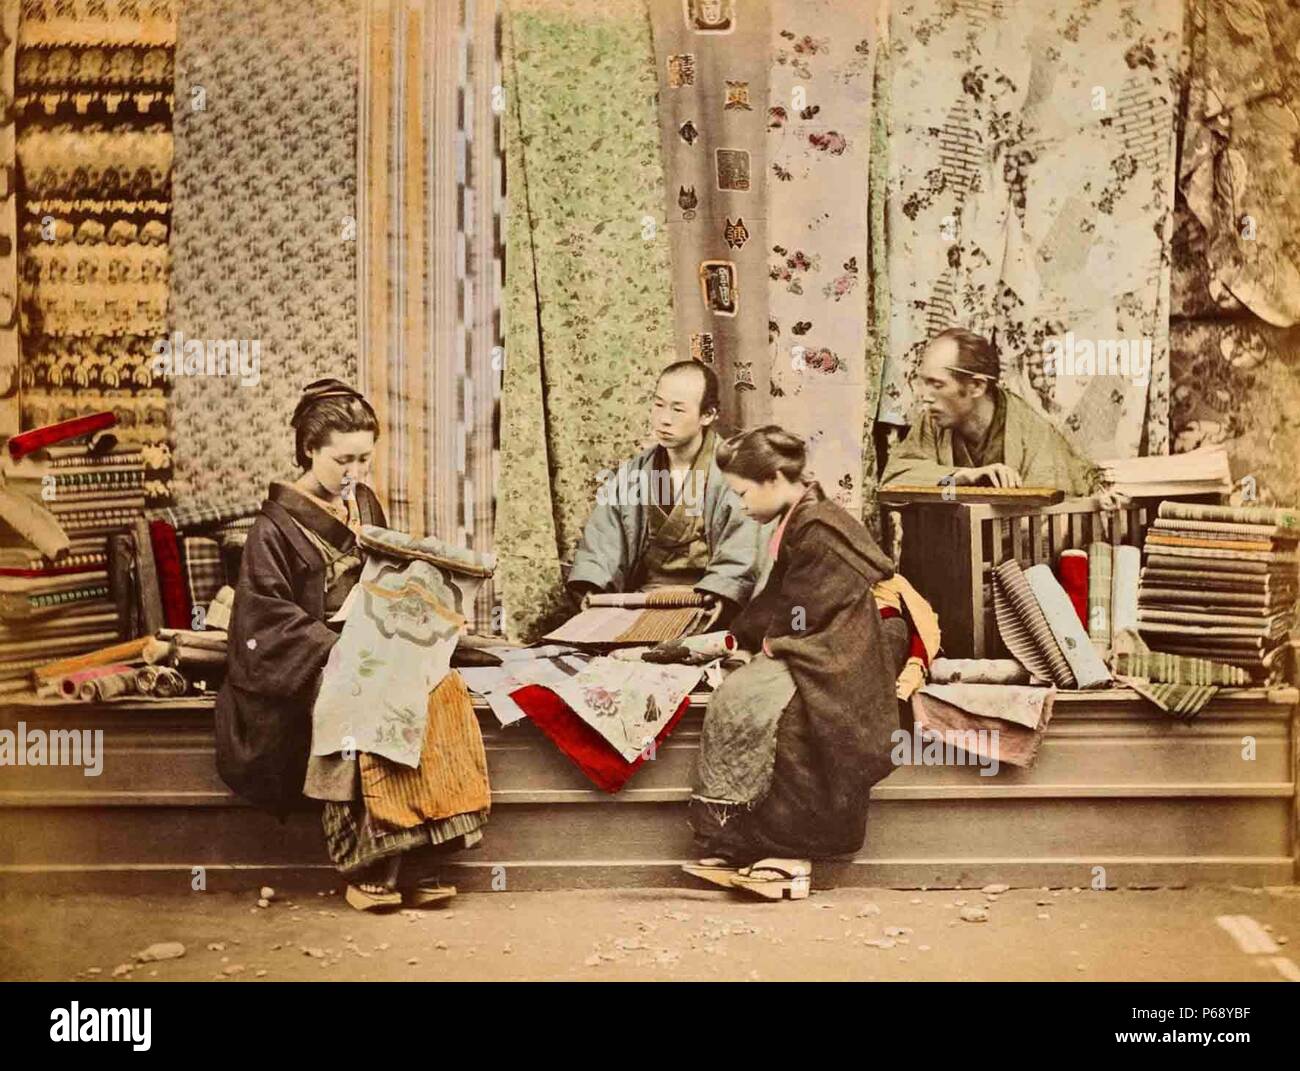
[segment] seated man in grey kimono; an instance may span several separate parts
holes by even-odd
[[[626,461],[604,482],[577,549],[567,585],[575,601],[592,592],[628,592],[668,586],[690,587],[722,599],[721,624],[750,599],[759,573],[762,539],[761,528],[743,512],[713,460],[718,443],[713,426],[719,412],[719,384],[712,370],[697,361],[681,361],[664,368],[657,383],[650,412],[655,445]]]
[[[949,482],[958,485],[988,483],[995,487],[1044,486],[1060,488],[1072,496],[1097,495],[1104,510],[1123,505],[1123,497],[1107,490],[1101,470],[1078,452],[1052,424],[1025,401],[999,386],[999,356],[990,341],[963,329],[953,327],[938,334],[925,349],[918,375],[919,414],[906,439],[891,451],[881,483],[930,484]]]

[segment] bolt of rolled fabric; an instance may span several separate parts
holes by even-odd
[[[644,592],[593,594],[584,601],[584,609],[565,624],[545,637],[549,642],[579,644],[652,644],[674,640],[693,633],[712,619],[716,600],[713,596],[686,588],[663,588]]]
[[[981,684],[1027,685],[1035,678],[1015,659],[960,659],[936,658],[931,664],[929,673],[930,681],[935,684],[967,683]]]
[[[1009,558],[994,569],[994,593],[995,615],[1002,640],[1011,654],[1038,678],[1055,682],[1059,687],[1072,689],[1077,686],[1074,676],[1017,561]]]
[[[1024,571],[1024,577],[1035,597],[1079,688],[1102,687],[1111,681],[1110,673],[1085,631],[1067,595],[1047,565],[1039,564]]]
[[[129,666],[113,667],[116,671],[83,681],[77,695],[82,701],[93,702],[101,702],[136,693],[136,670]]]
[[[130,668],[122,664],[109,665],[79,670],[58,678],[57,687],[59,695],[66,698],[80,698],[83,685],[93,681],[98,678],[108,677],[125,671],[131,672]]]
[[[150,665],[137,669],[135,680],[137,690],[140,694],[154,696],[160,698],[175,698],[184,694],[187,688],[187,681],[176,669],[167,666]]]
[[[114,426],[117,421],[113,412],[102,412],[74,418],[58,423],[42,426],[10,437],[6,442],[10,456],[16,461],[32,452],[69,439],[83,437]]]

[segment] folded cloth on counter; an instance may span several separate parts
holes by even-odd
[[[907,656],[896,679],[896,697],[905,702],[924,681],[927,669],[938,654],[941,644],[941,632],[938,617],[930,604],[900,572],[873,585],[872,592],[884,621],[894,611],[904,618],[908,634]]]
[[[226,525],[244,518],[253,518],[260,510],[260,499],[251,498],[246,500],[217,503],[196,503],[146,510],[146,519],[150,521],[162,521],[168,524],[177,532],[182,532]]]
[[[1112,569],[1111,621],[1111,637],[1121,630],[1135,628],[1137,621],[1141,566],[1141,549],[1127,544],[1114,547]]]
[[[1182,720],[1189,720],[1199,714],[1218,692],[1218,687],[1211,685],[1200,685],[1159,682],[1125,677],[1120,680],[1162,711]]]
[[[464,681],[456,671],[449,672],[428,696],[424,742],[418,767],[411,769],[364,751],[359,754],[361,791],[370,817],[380,829],[407,829],[460,814],[475,814],[488,811],[491,805],[485,749],[471,700]]]
[[[1012,685],[962,683],[946,684],[932,684],[923,686],[924,693],[976,716],[1013,723],[1031,729],[1038,729],[1043,723],[1043,711],[1048,707],[1055,693],[1053,688]]]
[[[1047,565],[1039,564],[1025,570],[1024,577],[1035,597],[1079,688],[1083,689],[1103,686],[1110,682],[1110,673],[1078,619],[1068,597]]]
[[[595,657],[574,675],[545,685],[563,699],[573,712],[604,738],[625,761],[631,762],[654,740],[664,722],[699,682],[705,672],[701,666],[664,665],[621,661],[606,657]]]
[[[1165,500],[1160,503],[1157,513],[1159,519],[1262,525],[1300,531],[1300,509],[1280,507],[1248,507],[1212,505]]]
[[[626,759],[598,732],[577,715],[561,697],[547,687],[532,684],[513,693],[512,697],[526,713],[530,721],[597,787],[608,793],[617,793],[675,729],[689,707],[689,698],[683,698],[674,712],[664,720],[654,740],[654,746],[646,748],[631,761]]]
[[[1114,566],[1112,545],[1108,542],[1094,541],[1088,545],[1087,554],[1089,575],[1088,580],[1088,612],[1084,623],[1089,637],[1099,649],[1105,650],[1109,646],[1112,632],[1111,610],[1113,591],[1112,579]]]
[[[943,740],[946,747],[954,747],[972,755],[1024,768],[1032,766],[1035,761],[1051,716],[1056,693],[1054,689],[1040,689],[1044,694],[1041,717],[1038,727],[1033,729],[1014,723],[969,712],[921,689],[912,696],[912,710],[916,731],[922,735],[936,735]]]
[[[515,690],[531,685],[548,685],[576,675],[589,661],[590,655],[563,653],[529,659],[515,659],[496,666],[461,667],[458,671],[471,691],[484,697],[503,728],[527,716],[511,695]],[[565,651],[569,649],[554,647],[558,651]]]
[[[114,426],[117,421],[113,412],[101,412],[83,416],[33,429],[9,437],[7,444],[10,457],[16,461],[33,452],[70,439],[83,437]]]
[[[1157,532],[1187,535],[1209,535],[1215,538],[1229,538],[1261,541],[1280,540],[1286,542],[1300,542],[1300,527],[1290,528],[1272,524],[1255,524],[1195,519],[1158,517],[1151,524],[1151,529]]]
[[[403,533],[364,525],[358,539],[368,552],[361,578],[348,600],[343,631],[331,650],[313,712],[311,755],[328,755],[347,750],[372,753],[409,768],[417,768],[425,737],[429,694],[449,672],[451,655],[483,578],[491,574],[494,559],[431,539],[417,540]]]
[[[1075,688],[1075,678],[1017,560],[1009,559],[995,567],[993,577],[995,615],[1000,635],[1011,654],[1039,679],[1051,681],[1064,688]]]
[[[934,684],[969,683],[974,684],[1027,685],[1034,679],[1030,672],[1014,659],[960,659],[936,658],[930,666],[930,681]]]
[[[234,588],[228,585],[222,587],[216,594],[208,607],[205,622],[207,628],[227,630],[230,624],[231,611],[233,607]]]
[[[56,560],[70,549],[71,540],[64,526],[55,515],[31,498],[0,487],[0,521],[9,526],[17,536],[35,548],[47,559]]]
[[[1246,686],[1250,680],[1246,671],[1239,667],[1211,660],[1168,653],[1147,651],[1130,653],[1122,652],[1115,655],[1115,673],[1126,678],[1142,678],[1152,682],[1203,685]]]
[[[220,545],[214,540],[204,537],[185,536],[180,541],[180,554],[186,590],[191,607],[206,607],[225,583],[225,574]]]

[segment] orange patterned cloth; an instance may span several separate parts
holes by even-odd
[[[367,752],[359,753],[362,796],[370,817],[379,829],[406,829],[460,814],[486,811],[491,807],[485,750],[468,690],[459,672],[451,671],[429,695],[427,724],[418,767],[413,769]]]

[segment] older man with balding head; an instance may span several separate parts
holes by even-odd
[[[1000,367],[996,350],[989,341],[965,329],[951,328],[933,338],[923,353],[918,378],[918,411],[908,436],[891,453],[882,478],[883,483],[936,484],[949,481],[958,485],[988,484],[994,487],[1045,486],[1058,488],[1073,496],[1097,495],[1105,508],[1115,508],[1123,499],[1108,490],[1101,470],[1084,456],[1041,414],[999,384]]]

